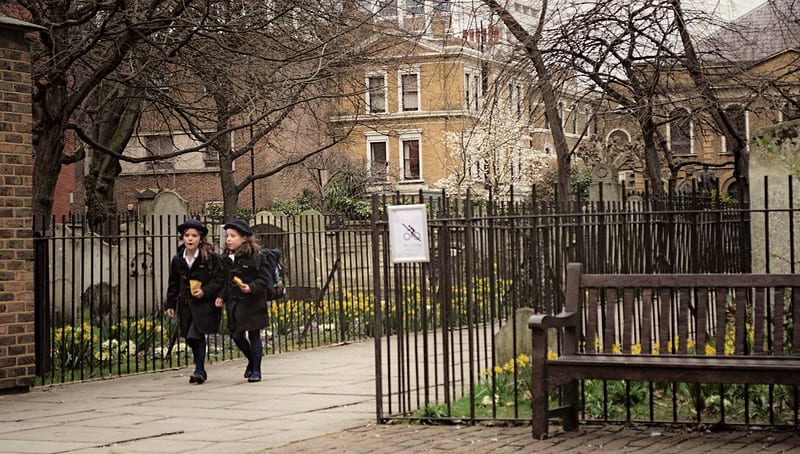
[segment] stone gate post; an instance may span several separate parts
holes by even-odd
[[[31,133],[32,126],[31,65],[30,45],[25,38],[25,32],[33,30],[36,26],[0,15],[0,233],[0,322],[0,390],[27,390],[34,384],[35,366],[35,343],[32,222],[32,179],[33,153]]]

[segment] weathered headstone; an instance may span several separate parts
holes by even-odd
[[[793,173],[792,203],[795,208],[800,207],[800,148],[800,120],[778,124],[755,131],[749,159],[749,171],[750,205],[753,210],[788,208],[790,203],[789,196],[790,192],[788,175]],[[771,273],[790,273],[790,221],[793,222],[794,251],[800,251],[800,215],[796,211],[792,212],[770,212],[768,221],[769,231],[764,230],[766,223],[763,215],[755,215],[750,223],[752,240],[751,260],[753,273],[762,273],[767,271],[767,263]],[[766,176],[769,190],[765,195],[764,184]],[[766,250],[767,243],[770,249]]]
[[[602,163],[597,163],[592,169],[592,183],[590,187],[590,201],[620,201],[622,198],[622,187],[619,181],[618,170],[608,164]]]
[[[523,353],[529,356],[532,354],[532,337],[530,329],[528,327],[528,319],[536,312],[531,308],[520,308],[515,313],[515,321],[512,317],[500,329],[495,335],[495,365],[501,366],[511,360],[515,358],[515,351],[517,357]],[[516,343],[514,337],[516,331]]]

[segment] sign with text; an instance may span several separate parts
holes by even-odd
[[[422,204],[414,205],[403,205],[387,206],[389,229],[391,263],[430,262],[428,238],[426,205]]]

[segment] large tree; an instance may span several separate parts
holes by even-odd
[[[55,188],[63,163],[80,160],[82,155],[71,156],[65,144],[70,130],[78,130],[79,134],[88,137],[92,136],[81,119],[92,115],[90,104],[99,107],[94,101],[106,97],[97,91],[108,85],[106,81],[140,48],[159,48],[168,53],[168,48],[182,46],[186,41],[186,35],[176,31],[181,30],[191,35],[195,29],[182,29],[179,24],[181,18],[194,8],[203,9],[211,0],[146,0],[126,2],[112,1],[77,2],[71,1],[19,0],[3,3],[3,12],[42,25],[45,29],[35,35],[33,50],[33,96],[35,165],[33,189],[33,211],[36,229],[43,229],[52,210]],[[125,140],[112,139],[108,131],[95,131],[103,136],[107,148],[116,147],[119,152]],[[118,89],[112,88],[107,94]]]

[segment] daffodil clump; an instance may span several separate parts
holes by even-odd
[[[109,365],[134,359],[164,358],[169,340],[168,330],[160,319],[148,316],[132,320],[123,319],[118,323],[98,327],[85,322],[79,325],[67,325],[53,330],[52,340],[53,344],[53,366],[57,371],[76,370],[97,365]],[[178,349],[173,348],[172,354],[178,354]]]

